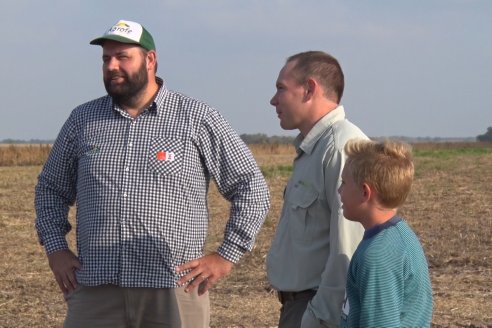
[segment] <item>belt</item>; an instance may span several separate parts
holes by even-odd
[[[289,301],[293,301],[303,299],[308,299],[312,298],[316,294],[317,290],[311,289],[295,292],[289,292],[279,291],[277,292],[278,298],[280,302],[282,305]]]

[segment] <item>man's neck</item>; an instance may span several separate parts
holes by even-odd
[[[316,123],[324,117],[329,113],[336,109],[339,105],[333,102],[329,101],[325,101],[319,106],[315,106],[311,109],[312,115],[310,120],[305,122],[304,126],[300,127],[299,129],[302,136],[305,137],[309,132],[316,124]]]
[[[154,81],[149,83],[149,84],[145,90],[142,94],[130,100],[124,104],[119,104],[121,108],[125,110],[131,117],[135,118],[139,116],[144,110],[150,106],[155,98],[157,93],[159,89],[159,85]]]

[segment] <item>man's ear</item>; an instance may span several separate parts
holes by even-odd
[[[311,99],[316,91],[317,88],[319,88],[317,81],[310,77],[307,80],[305,90],[305,94],[304,98],[306,101]]]
[[[146,55],[147,63],[147,68],[154,71],[157,64],[157,55],[155,51],[153,50],[149,50]]]

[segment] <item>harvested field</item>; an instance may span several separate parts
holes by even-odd
[[[416,179],[410,197],[400,212],[409,222],[420,238],[429,261],[434,295],[433,327],[492,327],[492,146],[484,144],[428,144],[415,146]],[[33,191],[37,176],[41,169],[40,165],[25,166],[21,163],[12,164],[0,163],[0,247],[3,251],[0,256],[0,327],[60,327],[65,313],[65,304],[49,269],[43,249],[38,245],[34,227]],[[282,193],[290,172],[294,152],[291,146],[264,145],[250,146],[268,181],[272,199],[272,206],[252,253],[246,255],[229,276],[214,287],[211,292],[212,314],[212,327],[276,327],[279,305],[275,296],[270,290],[265,275],[265,259],[278,219],[282,204]],[[228,214],[228,205],[212,186],[210,197],[211,226],[207,249],[214,250],[221,241],[223,228]],[[0,159],[9,160],[5,149],[19,157],[24,155],[17,149],[0,147]],[[39,151],[45,156],[45,148],[28,148],[31,152],[25,157],[34,162],[33,151]],[[69,239],[73,245],[73,234]]]

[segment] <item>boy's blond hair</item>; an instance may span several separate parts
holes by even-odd
[[[349,165],[349,171],[357,185],[368,184],[376,191],[378,201],[386,208],[396,208],[403,204],[409,194],[414,174],[414,166],[412,160],[411,146],[402,142],[388,140],[380,142],[352,139],[347,142],[345,146],[345,151],[348,157],[346,165]]]

